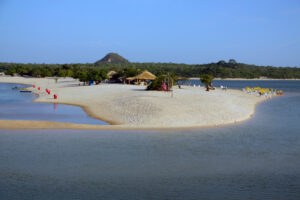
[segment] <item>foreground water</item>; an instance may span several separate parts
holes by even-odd
[[[23,120],[46,121],[52,121],[65,122],[85,124],[94,124],[107,125],[108,123],[89,117],[80,107],[60,104],[44,103],[33,103],[32,100],[36,98],[34,94],[21,92],[18,90],[12,90],[13,87],[27,87],[24,85],[12,84],[8,84],[0,83],[0,119],[11,120]]]
[[[300,199],[300,82],[276,81],[277,87],[281,87],[285,92],[283,97],[274,98],[259,105],[254,118],[246,122],[231,126],[193,130],[161,131],[91,131],[69,130],[29,130],[15,131],[0,130],[0,199],[151,199],[274,199],[279,200]],[[255,82],[263,87],[271,82]],[[233,88],[234,83],[226,82],[229,87]]]

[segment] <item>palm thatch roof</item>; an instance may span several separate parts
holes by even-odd
[[[110,79],[111,78],[116,74],[118,73],[112,70],[108,72],[107,75]]]
[[[132,80],[153,80],[157,77],[150,72],[146,70],[144,71],[140,74],[134,77],[130,77],[126,79],[129,80],[131,81]]]

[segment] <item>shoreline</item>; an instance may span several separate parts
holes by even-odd
[[[90,104],[97,104],[97,102],[89,103],[89,98],[85,99],[74,100],[72,91],[66,99],[62,98],[56,101],[44,95],[42,91],[35,91],[30,87],[26,88],[38,96],[32,102],[47,103],[54,103],[78,106],[82,108],[89,116],[109,123],[112,125],[97,125],[79,124],[58,122],[42,121],[10,120],[0,120],[0,128],[3,129],[86,129],[109,130],[160,130],[195,129],[217,127],[236,124],[246,121],[253,117],[258,104],[268,99],[248,96],[250,98],[254,99],[246,114],[240,116],[235,118],[217,120],[218,115],[214,115],[214,121],[205,124],[204,122],[198,126],[192,116],[198,117],[202,115],[193,111],[190,117],[186,113],[182,114],[191,118],[192,123],[177,115],[182,113],[172,110],[168,113],[168,109],[163,113],[163,117],[156,113],[151,117],[146,118],[146,122],[144,125],[142,121],[133,121],[127,120],[128,116],[119,116],[124,113],[117,110],[119,113],[114,114],[108,107],[119,106],[120,105],[108,100],[112,99],[114,102],[114,98],[108,99],[104,104],[94,105]],[[114,89],[120,91],[118,92],[125,90],[124,97],[121,95],[121,100],[132,97],[136,98],[142,92],[146,101],[141,103],[142,109],[150,103],[155,100],[153,97],[157,98],[161,98],[161,102],[167,100],[166,102],[174,100],[176,98],[170,98],[168,93],[160,92],[145,92],[137,86],[121,85],[113,85],[105,84],[98,86],[85,86],[69,87],[66,85],[59,84],[54,88],[49,87],[49,89],[54,90],[68,92],[71,90],[82,92],[86,90],[96,91],[96,89],[106,94],[108,98]],[[243,96],[241,91],[230,90],[225,93],[221,91],[208,93],[203,92],[196,98],[201,98],[205,100],[205,96],[213,98],[209,98],[210,101],[215,98],[213,93],[217,93],[216,97],[219,98],[220,95],[230,99],[230,94],[234,98],[238,98],[233,95]],[[125,107],[125,115],[126,111],[133,112],[128,114],[133,115],[133,120],[137,120],[135,114],[139,115],[140,113],[133,110],[134,107],[126,110],[126,103],[122,102],[125,106],[121,105],[122,110]],[[196,90],[192,88],[187,88],[184,90],[175,89],[177,96],[181,92],[185,92],[189,95],[194,93]],[[173,119],[168,121],[164,124],[159,120],[155,120],[158,116],[165,120],[167,115],[169,114],[174,118],[173,114],[175,114],[175,124]],[[9,83],[22,84],[31,86],[33,84],[27,83],[23,80],[13,79],[5,82]],[[47,81],[49,86],[49,79],[33,79],[32,82],[37,82],[41,83]],[[185,104],[185,110],[193,109],[193,107],[189,108],[189,106]],[[184,94],[180,96],[185,102],[189,97],[184,98]],[[112,88],[110,92],[105,91],[106,86],[108,88]],[[129,102],[127,106],[133,106],[131,105],[137,102]],[[184,106],[175,101],[175,109],[177,105]],[[145,115],[149,109],[139,117],[143,118]],[[102,116],[97,110],[104,111]],[[4,83],[4,81],[0,79],[0,83]],[[150,111],[152,107],[157,108],[154,106],[150,106]],[[185,122],[180,122],[181,118]],[[111,95],[112,97],[116,97],[116,95]],[[235,110],[237,106],[233,105]],[[222,116],[227,114],[223,112]],[[151,122],[147,124],[147,120]],[[100,108],[95,110],[95,107]]]
[[[263,78],[256,78],[252,79],[240,78],[223,78],[225,79],[219,78],[215,78],[212,80],[228,80],[235,81],[233,80],[240,81],[300,81],[300,79],[279,79]],[[200,80],[200,78],[194,77],[190,77],[192,78],[188,78],[188,80]]]
[[[46,101],[42,102],[38,101],[38,99],[40,96],[40,94],[38,92],[31,90],[27,87],[23,89],[30,91],[37,97],[30,101],[33,103],[43,103],[60,104],[73,106],[80,107],[89,117],[103,121],[109,123],[109,125],[119,125],[119,124],[113,121],[107,120],[95,115],[91,112],[89,110],[86,106],[64,102],[56,102]],[[3,121],[28,121],[37,122],[48,122],[50,123],[55,121],[44,121],[26,120],[1,120],[0,118],[0,122]],[[32,87],[32,85],[30,84],[18,83],[4,82],[0,82],[1,85],[1,83],[14,84],[18,84],[27,86]],[[57,123],[68,124],[87,125],[91,125],[89,124],[83,124],[59,122],[54,122]],[[102,125],[92,125],[95,126],[104,126]],[[1,129],[1,124],[0,127]],[[105,126],[107,126],[106,124]]]

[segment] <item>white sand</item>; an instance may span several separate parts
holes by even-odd
[[[86,112],[92,116],[115,124],[108,127],[123,128],[182,128],[195,127],[214,126],[234,123],[248,119],[254,114],[256,104],[266,99],[264,98],[246,94],[241,91],[235,90],[231,90],[223,91],[219,89],[207,92],[203,87],[183,87],[183,89],[174,88],[173,97],[170,92],[148,91],[144,91],[145,87],[132,85],[112,84],[104,84],[93,86],[78,86],[78,81],[69,78],[61,79],[56,84],[54,79],[47,78],[41,79],[33,78],[11,77],[0,77],[0,82],[13,83],[34,84],[41,87],[41,92],[29,86],[29,89],[40,95],[35,102],[49,102],[62,103],[76,105],[83,107]],[[45,91],[46,87],[51,90],[51,97]],[[53,100],[53,93],[58,94],[58,100]]]

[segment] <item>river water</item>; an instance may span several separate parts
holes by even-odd
[[[150,131],[124,131],[40,130],[0,130],[0,199],[152,199],[194,199],[276,199],[289,200],[300,199],[300,81],[247,81],[241,82],[228,81],[220,83],[215,81],[214,85],[221,84],[226,85],[230,88],[240,88],[246,86],[256,86],[276,88],[284,90],[284,96],[274,98],[258,105],[254,118],[240,124],[214,128],[204,128],[196,130]]]
[[[37,97],[31,93],[24,93],[17,90],[12,90],[13,87],[23,88],[28,86],[16,84],[8,84],[0,83],[0,119],[11,120],[23,120],[46,121],[53,121],[75,123],[86,124],[90,124],[109,125],[106,122],[89,117],[80,107],[60,104],[44,103],[33,103],[32,100]]]

